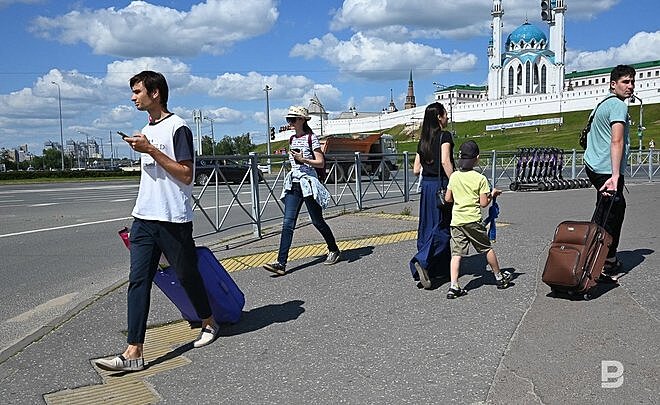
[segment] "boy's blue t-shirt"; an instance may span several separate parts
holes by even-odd
[[[610,97],[597,108],[588,137],[588,145],[584,155],[584,159],[589,166],[595,173],[604,174],[612,174],[611,155],[610,147],[611,141],[611,125],[615,123],[624,123],[624,149],[620,166],[620,174],[625,174],[630,149],[628,105],[617,97]]]

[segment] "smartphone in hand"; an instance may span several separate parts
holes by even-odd
[[[124,139],[128,137],[129,137],[129,136],[121,131],[117,131],[117,134],[123,138],[121,139]]]
[[[297,148],[293,148],[289,150],[292,152],[299,153],[301,153],[301,149]]]

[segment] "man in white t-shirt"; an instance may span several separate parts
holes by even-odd
[[[219,329],[213,318],[203,283],[197,267],[197,258],[192,232],[192,195],[194,171],[194,155],[192,134],[185,121],[167,109],[168,86],[164,75],[151,71],[143,71],[130,79],[130,86],[133,94],[131,98],[138,110],[149,112],[149,122],[140,133],[124,139],[134,151],[141,153],[141,175],[139,192],[132,214],[134,220],[130,233],[130,249],[131,263],[128,292],[128,346],[122,354],[109,359],[100,359],[95,362],[100,368],[111,371],[138,371],[144,369],[143,348],[150,302],[150,291],[162,252],[176,271],[178,278],[202,321],[202,328],[199,336],[193,343],[193,347],[201,347],[213,342]]]

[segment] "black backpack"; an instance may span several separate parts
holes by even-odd
[[[325,182],[327,175],[326,169],[327,163],[324,157],[324,166],[321,168],[313,167],[320,182]],[[314,154],[314,150],[312,148],[311,132],[307,134],[309,147],[312,152],[312,154]],[[295,135],[294,135],[290,137],[289,144],[290,145]]]

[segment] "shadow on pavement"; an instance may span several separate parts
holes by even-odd
[[[190,342],[178,347],[167,353],[145,364],[145,370],[151,367],[167,361],[175,358],[180,356],[194,348],[193,344],[194,343]],[[111,376],[119,376],[127,374],[123,372],[121,373],[114,374]]]
[[[373,253],[374,247],[372,246],[363,247],[354,249],[350,249],[341,251],[341,255],[340,262],[347,261],[345,262],[351,263],[360,259]],[[286,275],[317,265],[325,262],[326,256],[325,255],[316,257],[311,261],[300,264],[294,267],[287,269]],[[282,276],[275,274],[271,275],[272,278],[282,277]]]
[[[323,256],[315,257],[314,260],[308,262],[302,263],[294,267],[286,269],[286,274],[288,275],[293,273],[316,265],[321,264],[325,261],[325,255]],[[270,276],[273,278],[282,277],[281,275],[274,274]]]
[[[302,306],[305,302],[301,300],[294,300],[279,304],[271,304],[243,312],[241,319],[237,324],[224,324],[222,325],[218,336],[225,336],[223,337],[238,335],[258,330],[275,323],[283,323],[297,319],[305,310]]]
[[[350,263],[354,262],[361,259],[361,258],[372,254],[374,250],[374,246],[367,246],[363,247],[354,249],[350,249],[342,251],[341,256],[341,260]]]
[[[635,268],[645,261],[647,256],[651,255],[655,253],[655,251],[651,249],[642,248],[640,249],[636,249],[632,251],[620,251],[616,253],[619,259],[623,264],[620,274],[619,278],[626,275]]]

